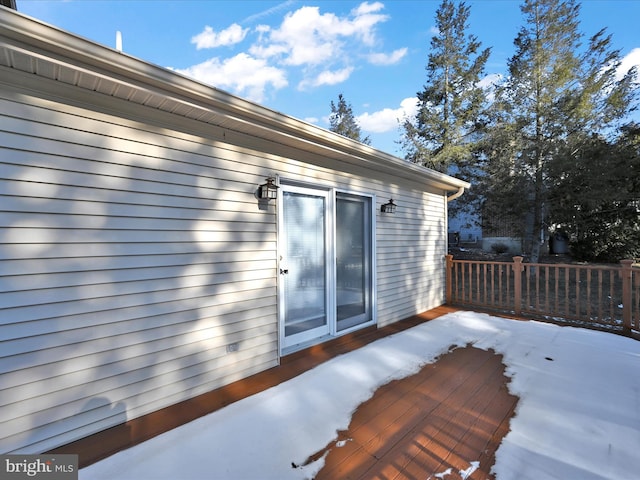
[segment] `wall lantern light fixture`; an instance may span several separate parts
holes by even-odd
[[[272,177],[268,177],[265,184],[260,185],[258,188],[258,197],[261,199],[269,200],[277,198],[278,186],[274,184],[276,178]]]
[[[397,205],[393,203],[393,199],[390,199],[388,203],[381,205],[381,212],[385,213],[389,213],[391,214],[395,213]]]

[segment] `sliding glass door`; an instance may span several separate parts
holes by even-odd
[[[281,184],[281,209],[279,233],[281,292],[280,302],[281,320],[281,342],[284,350],[313,341],[325,336],[335,335],[372,321],[372,199],[368,197],[333,192],[335,191]]]

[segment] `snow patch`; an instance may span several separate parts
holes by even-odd
[[[515,321],[472,312],[456,312],[417,326],[333,359],[283,384],[237,402],[222,409],[80,470],[80,480],[120,479],[255,479],[300,480],[314,477],[324,464],[327,445],[336,445],[346,440],[338,439],[337,432],[348,430],[353,412],[381,386],[391,380],[409,376],[453,347],[473,344],[476,348],[491,349],[503,355],[510,392],[520,398],[510,429],[496,453],[496,463],[491,469],[497,480],[534,480],[579,478],[583,480],[637,478],[637,453],[640,449],[640,411],[638,407],[640,342],[608,333],[531,321]],[[325,453],[320,458],[304,466],[292,468],[292,464],[303,465],[316,452]],[[459,473],[468,477],[479,467],[473,461],[468,469]],[[443,478],[452,472],[444,471],[434,478]]]

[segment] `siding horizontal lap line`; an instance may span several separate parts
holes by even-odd
[[[244,231],[196,230],[192,231],[176,230],[148,230],[101,228],[47,228],[15,226],[10,228],[11,232],[4,235],[4,245],[19,245],[23,244],[40,245],[90,244],[94,245],[115,244],[131,245],[136,244],[201,244],[208,244],[244,242],[276,242],[276,235],[275,231]],[[48,242],[42,242],[44,238]]]
[[[275,271],[276,263],[275,259],[261,260],[230,263],[214,263],[208,262],[190,264],[168,265],[157,265],[150,267],[137,267],[104,269],[92,268],[81,274],[77,271],[69,272],[50,272],[46,270],[31,274],[25,273],[21,275],[0,275],[0,292],[20,291],[34,289],[99,285],[105,283],[105,279],[109,278],[109,283],[151,280],[166,280],[204,275],[217,275],[258,271]]]
[[[140,203],[132,203],[125,201],[126,196],[103,199],[84,200],[80,199],[66,199],[50,197],[45,200],[43,197],[13,196],[2,196],[2,212],[36,213],[82,215],[111,218],[123,217],[167,219],[190,219],[194,221],[205,220],[216,220],[219,215],[226,215],[229,220],[236,220],[259,221],[272,217],[257,210],[257,200],[253,196],[253,192],[240,192],[240,196],[244,201],[222,200],[218,198],[205,198],[198,200],[199,205],[183,205]]]
[[[133,255],[98,257],[73,257],[71,261],[67,258],[32,259],[24,258],[9,260],[0,260],[0,270],[4,276],[20,275],[61,274],[86,274],[93,271],[98,272],[120,271],[131,269],[187,267],[196,267],[200,265],[222,265],[230,263],[243,265],[252,261],[259,262],[269,262],[275,266],[276,261],[271,250],[265,251],[255,251],[251,253],[252,260],[248,262],[246,252],[227,252],[223,259],[214,252],[180,253],[172,253],[160,255]],[[240,267],[240,271],[246,269]]]
[[[65,336],[66,343],[46,344],[46,340],[42,339],[42,349],[37,350],[37,356],[31,355],[33,343],[24,338],[6,342],[8,349],[14,349],[15,354],[8,350],[8,356],[0,357],[0,364],[3,368],[2,389],[23,385],[47,379],[51,374],[49,362],[52,358],[56,360],[56,374],[61,375],[75,372],[79,369],[93,368],[113,361],[113,352],[121,350],[121,359],[127,359],[145,348],[145,344],[178,337],[183,339],[180,344],[200,342],[211,344],[216,339],[222,338],[226,335],[254,332],[261,328],[267,328],[271,331],[277,328],[273,319],[276,308],[274,301],[266,302],[257,310],[239,310],[224,314],[194,310],[185,312],[175,312],[163,318],[155,317],[146,317],[127,322],[120,322],[113,325],[87,328],[80,328],[68,331]],[[131,329],[125,331],[119,326],[124,324]],[[158,320],[158,325],[153,325],[148,322]],[[193,338],[187,343],[184,338]]]
[[[124,421],[133,419],[156,411],[167,406],[187,400],[187,398],[182,398],[179,392],[173,395],[160,398],[156,397],[149,403],[125,411],[126,415],[123,419],[122,414],[116,414],[103,419],[95,415],[96,409],[87,423],[77,423],[81,426],[72,429],[68,432],[59,428],[62,421],[50,426],[57,427],[55,431],[36,432],[37,438],[30,437],[30,443],[26,447],[20,448],[21,452],[37,453],[49,450],[60,445],[60,441],[66,444],[120,424]],[[268,353],[258,356],[249,361],[242,361],[237,363],[238,371],[218,378],[218,379],[194,388],[190,390],[195,396],[206,393],[227,384],[247,377],[277,365],[272,351]],[[126,405],[126,401],[107,406],[109,414],[122,403]],[[81,420],[78,415],[73,415],[72,419]],[[172,403],[165,404],[165,400]]]
[[[207,392],[221,386],[220,374],[219,370],[224,370],[225,364],[216,369],[190,375],[186,372],[180,383],[170,382],[163,384],[159,382],[159,387],[131,391],[131,386],[140,385],[136,382],[105,392],[98,391],[83,398],[64,403],[44,412],[48,421],[35,428],[29,428],[30,422],[20,425],[28,431],[30,444],[41,450],[47,450],[45,440],[61,435],[67,438],[77,439],[100,430],[92,429],[81,436],[69,436],[64,434],[69,430],[74,431],[83,427],[87,421],[86,417],[95,418],[95,411],[81,411],[91,399],[99,398],[111,400],[105,408],[122,403],[126,408],[126,419],[131,419],[159,409],[161,405],[177,403],[191,396]],[[275,365],[275,357],[274,344],[265,344],[262,349],[247,350],[244,358],[235,358],[234,362],[238,368],[238,372],[226,376],[238,379],[243,375],[243,368],[252,371],[252,366],[266,364]],[[12,437],[20,439],[22,435],[19,429],[15,434],[0,439],[0,444],[11,449]],[[73,408],[77,412],[70,416],[61,415],[57,416],[51,415],[57,407],[66,409]],[[119,421],[109,426],[123,422],[121,416]],[[173,371],[164,375],[170,377]],[[138,399],[137,404],[133,404],[134,399]],[[6,435],[9,431],[3,431],[2,435]],[[101,396],[104,392],[108,397]]]
[[[226,349],[222,347],[211,352],[211,358],[199,358],[197,353],[188,354],[165,361],[141,366],[119,374],[114,373],[103,378],[93,378],[92,371],[76,372],[76,374],[85,373],[85,382],[60,391],[44,392],[36,386],[35,390],[38,394],[15,400],[13,406],[19,410],[13,413],[15,417],[3,424],[2,437],[18,433],[22,429],[28,427],[29,416],[39,413],[46,414],[47,424],[54,424],[65,418],[65,413],[71,411],[80,412],[84,403],[89,399],[108,394],[114,403],[127,400],[132,396],[162,390],[167,391],[173,389],[169,394],[181,393],[179,383],[186,389],[188,383],[203,377],[214,376],[217,371],[242,360],[250,361],[253,356],[274,352],[276,334],[270,334],[262,339],[255,338],[245,342],[246,348],[231,355],[226,353]],[[58,398],[58,403],[51,401],[49,397]],[[150,352],[149,357],[159,356]],[[154,385],[153,378],[157,380]]]
[[[0,132],[0,139],[6,152],[3,156],[3,166],[31,166],[34,172],[45,170],[65,172],[67,177],[82,176],[88,172],[99,175],[101,179],[124,179],[134,181],[140,185],[158,184],[193,189],[197,187],[205,190],[231,188],[237,185],[250,185],[252,176],[257,179],[265,174],[259,166],[252,166],[239,171],[239,162],[210,155],[206,164],[193,164],[187,161],[194,153],[187,151],[174,153],[172,157],[161,157],[141,156],[127,151],[111,151],[83,145],[76,146],[75,151],[72,145],[61,143],[57,148],[56,140],[28,137],[23,134]],[[91,186],[97,186],[104,183],[85,175]],[[43,180],[32,174],[24,179],[36,182]],[[154,162],[155,168],[144,165]],[[199,184],[192,183],[196,177]]]
[[[136,230],[144,232],[183,231],[188,229],[194,232],[257,232],[265,234],[275,233],[275,223],[274,214],[265,211],[262,215],[247,212],[242,215],[242,219],[230,219],[225,221],[218,218],[207,218],[200,216],[192,218],[158,218],[104,215],[87,215],[68,213],[52,213],[17,211],[8,211],[2,207],[0,211],[0,227],[13,228],[72,229],[77,228],[90,231],[113,230],[119,231]],[[108,224],[108,228],[103,227]]]
[[[155,188],[141,188],[140,181],[135,179],[126,179],[128,183],[127,188],[100,186],[76,186],[54,181],[56,177],[64,176],[64,172],[54,171],[47,169],[43,172],[32,172],[33,177],[39,177],[41,181],[31,180],[23,176],[19,179],[0,164],[0,186],[4,203],[12,202],[17,205],[53,200],[106,204],[113,204],[170,207],[201,210],[220,210],[229,202],[235,201],[245,206],[248,213],[253,213],[257,200],[254,195],[257,186],[253,183],[229,185],[225,187],[207,187],[206,191],[202,186],[188,187],[152,182]],[[27,167],[15,167],[15,170],[25,171]],[[178,189],[189,190],[179,194]],[[5,206],[3,210],[11,211],[12,209]],[[52,180],[47,182],[43,179]]]
[[[242,156],[223,144],[210,144],[173,138],[146,131],[138,131],[135,140],[131,140],[131,128],[121,126],[122,136],[111,135],[107,136],[89,131],[44,124],[40,121],[12,117],[13,130],[0,129],[0,134],[6,147],[19,151],[43,153],[43,159],[50,155],[60,156],[62,166],[78,164],[82,161],[93,161],[97,164],[137,168],[166,173],[169,178],[177,178],[181,175],[192,174],[197,171],[206,176],[206,171],[221,170],[222,176],[210,176],[214,180],[234,179],[242,181],[242,177],[237,167],[242,164],[242,174],[260,173],[255,164],[243,161],[246,156]],[[113,145],[105,145],[106,141]],[[47,136],[42,135],[46,130]]]
[[[20,211],[4,211],[0,214],[9,215],[20,214],[26,223],[31,218],[38,218],[45,215],[53,219],[57,217],[64,216],[67,222],[73,222],[70,227],[89,228],[96,228],[100,226],[124,224],[133,221],[147,222],[155,221],[159,224],[166,222],[169,226],[173,221],[188,222],[194,226],[201,222],[205,226],[208,222],[221,221],[226,221],[236,224],[244,222],[248,224],[256,224],[273,225],[275,212],[244,212],[237,210],[192,210],[200,213],[196,216],[186,215],[188,209],[177,210],[170,207],[149,207],[155,209],[153,213],[148,209],[144,211],[133,212],[131,208],[121,208],[119,212],[110,211],[107,215],[104,210],[99,208],[81,213],[79,209],[84,206],[81,202],[69,202],[67,205],[76,207],[77,211],[63,211],[37,206],[28,209],[23,207]],[[178,216],[167,216],[175,211],[182,214]],[[275,228],[266,228],[267,231],[275,232]],[[18,219],[12,226],[20,226]],[[52,204],[55,200],[49,200]]]
[[[28,305],[63,303],[77,301],[94,300],[111,297],[115,295],[128,295],[159,292],[175,289],[177,284],[181,288],[199,288],[210,289],[223,285],[225,290],[235,291],[234,286],[242,282],[266,280],[270,283],[275,284],[275,273],[273,269],[262,270],[227,273],[214,273],[186,275],[135,280],[115,280],[105,279],[100,283],[79,283],[75,285],[59,285],[47,288],[24,288],[16,290],[3,290],[0,294],[0,310]]]
[[[3,338],[21,338],[26,335],[34,334],[26,323],[44,320],[50,323],[52,319],[62,317],[69,318],[81,315],[94,315],[105,312],[110,312],[115,316],[120,309],[139,308],[144,310],[158,304],[174,304],[176,309],[190,309],[201,305],[203,300],[214,296],[219,297],[221,303],[234,303],[256,291],[271,290],[275,297],[275,284],[268,286],[261,285],[262,282],[243,282],[246,284],[243,288],[228,292],[214,292],[210,290],[204,291],[199,287],[168,289],[155,292],[151,295],[138,293],[122,296],[114,295],[112,299],[119,299],[115,304],[107,302],[108,297],[96,300],[91,299],[78,302],[64,302],[60,304],[48,304],[7,309],[0,310],[4,322],[0,326],[0,330]],[[50,332],[52,328],[62,329],[60,325],[52,325],[48,327],[39,325],[40,332]],[[52,306],[63,307],[56,311],[52,310]]]
[[[46,243],[38,244],[19,244],[4,243],[2,258],[8,260],[29,259],[96,257],[116,257],[146,255],[165,255],[189,253],[212,254],[219,256],[219,261],[223,261],[228,253],[239,252],[250,252],[262,250],[276,251],[275,241],[237,243],[239,242],[226,241],[228,242],[191,242],[178,244],[174,243],[129,243],[125,244],[116,242],[107,244],[91,242],[76,244],[71,243],[63,244],[50,244]]]
[[[267,344],[272,346],[277,338],[277,331],[274,324],[261,327],[256,327],[253,332],[245,331],[226,334],[217,339],[180,343],[180,336],[150,342],[143,351],[138,351],[135,356],[122,356],[115,350],[102,353],[110,359],[105,363],[93,366],[83,364],[71,372],[61,373],[56,372],[57,363],[52,363],[50,367],[53,372],[44,380],[21,384],[0,390],[0,406],[18,411],[34,413],[55,408],[51,398],[67,398],[84,399],[89,388],[93,396],[108,392],[111,389],[146,381],[155,376],[167,375],[196,366],[211,364],[211,367],[220,368],[232,362],[236,358],[226,352],[226,344],[237,343],[242,346],[243,355],[250,350]],[[3,432],[10,433],[10,424],[3,422]],[[153,375],[145,375],[152,370]],[[61,401],[59,408],[65,403]]]
[[[8,373],[21,368],[30,368],[46,364],[49,358],[55,358],[60,361],[79,357],[85,352],[89,354],[112,349],[119,345],[117,338],[123,342],[121,346],[128,346],[140,343],[137,339],[137,335],[143,335],[151,341],[167,329],[172,333],[183,333],[198,334],[202,331],[218,327],[218,323],[208,326],[213,322],[228,321],[228,328],[235,329],[235,325],[248,321],[252,327],[255,320],[271,314],[272,324],[276,308],[275,294],[261,296],[254,296],[241,302],[210,305],[182,310],[155,311],[146,316],[117,318],[112,323],[100,322],[100,318],[92,324],[80,326],[69,321],[69,325],[61,325],[59,330],[43,333],[35,337],[17,337],[4,342],[3,354],[0,360],[3,370]],[[36,339],[38,343],[38,351],[39,357],[28,360],[18,356],[32,353]],[[64,333],[63,340],[56,340],[52,338],[58,331]],[[103,343],[103,338],[108,340],[106,346],[100,347]],[[121,338],[122,335],[130,335],[130,338]]]
[[[209,198],[215,191],[220,195],[226,192],[249,191],[265,174],[257,171],[253,177],[247,173],[240,177],[234,172],[229,172],[229,178],[225,179],[219,172],[224,172],[216,158],[212,158],[212,164],[207,167],[201,167],[197,170],[181,174],[171,171],[145,168],[131,162],[123,165],[109,163],[104,155],[96,159],[82,159],[76,156],[67,162],[59,155],[33,150],[10,149],[6,144],[1,147],[4,151],[3,160],[0,164],[0,178],[34,184],[55,185],[95,189],[97,194],[101,191],[127,191],[161,195],[173,193],[175,197],[194,198]],[[126,189],[118,186],[128,181]],[[65,163],[72,163],[65,168]]]

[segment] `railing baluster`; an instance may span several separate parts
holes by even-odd
[[[540,266],[536,264],[535,271],[535,280],[534,278],[535,284],[534,283],[533,288],[534,286],[533,293],[536,297],[536,312],[540,312]]]
[[[604,294],[603,285],[603,272],[602,270],[598,270],[598,300],[599,298],[598,307],[598,318],[600,321],[604,321],[603,314],[604,316],[603,309],[603,292]]]
[[[591,287],[591,276],[592,270],[591,268],[587,268],[586,275],[586,280],[587,286],[586,284],[587,292],[587,304],[586,308],[587,308],[586,314],[588,319],[591,320],[591,306],[592,302]]]
[[[614,305],[615,303],[614,286],[615,280],[613,271],[610,271],[609,279],[610,287],[609,300],[610,298],[610,322],[613,323],[615,318],[615,309]]]
[[[476,264],[476,297],[477,301],[480,301],[481,296],[480,295],[480,272],[481,266],[480,264]]]
[[[576,307],[575,305],[576,313],[576,318],[580,318],[581,314],[580,301],[580,286],[581,274],[581,270],[582,269],[578,268],[575,271],[575,275],[576,303]]]
[[[465,283],[464,276],[466,267],[466,263],[462,263],[460,266],[460,271],[459,273],[461,282],[460,285],[460,291],[459,295],[462,302],[465,302]]]
[[[636,269],[633,273],[633,283],[635,286],[635,294],[634,292],[635,300],[635,304],[634,313],[632,313],[633,317],[631,320],[634,330],[640,330],[640,271]]]
[[[523,311],[531,311],[531,268],[529,264],[523,264],[523,268],[524,268],[522,276],[522,283],[524,288]]]
[[[472,303],[472,278],[473,264],[474,263],[470,262],[467,264],[466,279],[466,289],[467,301],[468,303]]]
[[[560,280],[560,272],[557,265],[556,265],[555,271],[556,269],[555,281],[556,279],[556,294],[554,295],[555,305],[554,309],[553,310],[554,312],[559,313],[560,311],[560,307],[558,304],[558,300],[559,296],[558,287]]]
[[[483,281],[484,286],[484,290],[483,303],[487,304],[487,293],[488,281],[487,277],[488,273],[487,265],[486,262],[483,266],[484,282]]]
[[[545,311],[548,312],[549,310],[549,266],[545,266],[544,269],[545,275],[544,273],[545,281]]]
[[[504,271],[505,291],[505,309],[510,309],[512,304],[511,284],[512,284],[509,265],[505,265]]]
[[[568,267],[564,267],[565,290],[565,304],[564,313],[567,318],[569,314],[569,280]]]
[[[498,276],[499,287],[498,285],[499,291],[499,304],[502,308],[503,304],[503,291],[502,287],[503,275],[503,265],[501,264],[499,265],[498,266],[498,272],[499,278]]]
[[[497,265],[492,263],[490,266],[491,272],[491,306],[498,306],[498,286],[497,288],[498,281],[497,276],[498,274],[497,269]]]

